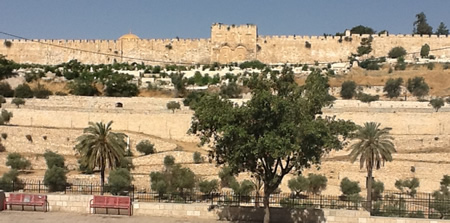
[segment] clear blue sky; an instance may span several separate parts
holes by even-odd
[[[116,39],[122,35],[131,31],[142,38],[210,38],[210,25],[217,22],[227,24],[257,24],[259,35],[321,35],[325,33],[334,34],[360,24],[371,27],[378,31],[386,29],[393,34],[403,33],[408,34],[412,32],[416,14],[423,11],[434,31],[442,20],[450,28],[450,0],[269,0],[137,0],[0,0],[0,31],[10,33],[32,39]],[[11,38],[0,33],[0,39]]]

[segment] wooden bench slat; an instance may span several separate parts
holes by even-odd
[[[118,196],[108,196],[94,195],[94,196],[90,203],[90,208],[94,208],[94,212],[96,207],[97,208],[107,208],[122,209],[126,209],[129,211],[129,215],[131,215],[131,201],[130,197]]]
[[[37,206],[41,206],[43,207],[45,212],[47,211],[47,203],[48,205],[47,199],[47,195],[33,194],[12,193],[10,193],[8,198],[5,201],[4,206],[10,205],[10,207],[13,205],[21,205],[22,207],[22,211],[24,206],[32,206],[36,207]]]

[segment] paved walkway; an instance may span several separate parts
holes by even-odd
[[[155,223],[202,223],[219,222],[226,223],[226,221],[205,220],[201,219],[191,218],[167,218],[159,217],[137,216],[128,216],[106,215],[79,214],[60,212],[32,212],[10,211],[0,211],[0,222],[3,223],[72,223],[84,222],[103,223],[150,223],[148,222]]]

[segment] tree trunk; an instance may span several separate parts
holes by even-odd
[[[101,190],[100,192],[102,196],[104,193],[104,182],[105,174],[105,170],[103,167],[101,170]]]
[[[259,200],[260,196],[259,191],[256,191],[255,202],[255,208],[258,208],[259,206]]]
[[[368,168],[367,181],[367,186],[366,184],[367,191],[367,207],[370,213],[372,210],[372,168],[370,165]]]
[[[266,223],[270,223],[270,209],[269,204],[270,194],[265,188],[264,190],[264,194],[263,201],[265,214],[264,217],[264,221],[262,222]]]

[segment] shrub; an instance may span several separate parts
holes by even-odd
[[[435,64],[433,63],[428,63],[427,66],[428,70],[433,70],[435,66]]]
[[[31,165],[30,161],[29,161],[23,157],[18,153],[9,153],[7,157],[6,166],[10,166],[13,169],[19,170],[23,170],[29,168]]]
[[[241,94],[242,90],[240,86],[235,82],[233,81],[234,82],[230,82],[227,84],[223,84],[220,89],[220,95],[225,98],[241,98]]]
[[[81,173],[86,174],[92,174],[94,172],[92,168],[91,169],[87,163],[87,161],[83,158],[78,159],[77,161],[79,165],[79,169]]]
[[[164,157],[164,165],[166,169],[169,169],[175,165],[175,159],[172,155],[168,155]]]
[[[298,176],[298,177],[291,179],[288,181],[288,185],[289,189],[297,195],[300,195],[302,191],[303,192],[306,191],[309,189],[310,181],[305,177],[301,175]]]
[[[18,177],[19,173],[17,170],[13,169],[12,169],[8,172],[3,174],[3,175],[0,179],[0,190],[2,190],[6,192],[10,192],[19,190],[24,188],[24,184],[23,183]]]
[[[5,140],[7,139],[8,135],[7,133],[1,133],[1,137]]]
[[[240,64],[239,66],[241,69],[245,69],[249,68],[263,70],[266,66],[266,64],[262,63],[263,62],[257,60],[253,60],[251,61],[246,61]]]
[[[167,109],[172,110],[173,114],[175,111],[175,109],[180,109],[180,103],[175,101],[171,101],[166,104]]]
[[[34,97],[42,99],[47,99],[50,95],[54,94],[44,86],[39,84],[36,89],[33,90]]]
[[[430,103],[435,110],[437,113],[439,109],[443,106],[444,106],[444,100],[441,98],[433,98],[435,99],[431,99],[430,102]]]
[[[79,79],[75,79],[74,81],[69,83],[68,86],[69,90],[70,88],[70,93],[74,95],[87,96],[93,96],[98,95],[100,94],[96,87],[95,88],[94,83],[90,80]]]
[[[405,56],[407,54],[406,50],[402,47],[398,46],[400,47],[395,47],[390,50],[388,54],[388,57],[391,58],[397,58]]]
[[[230,187],[231,182],[235,180],[234,178],[234,174],[232,172],[230,167],[226,166],[225,166],[220,170],[218,175],[219,175],[221,187]]]
[[[253,183],[249,180],[244,180],[241,182],[240,183],[235,180],[231,182],[231,185],[230,185],[235,195],[236,194],[237,194],[241,196],[249,196],[252,191],[254,191]]]
[[[195,164],[199,164],[203,162],[204,161],[202,155],[201,157],[201,153],[199,152],[194,152],[193,155],[193,160]]]
[[[412,78],[409,78],[407,82],[407,88],[410,93],[415,96],[420,98],[428,94],[429,90],[429,86],[428,85],[423,77],[416,77]]]
[[[128,193],[131,189],[132,176],[131,175],[129,171],[125,168],[119,168],[111,171],[108,178],[108,184],[109,192],[114,195],[128,195]]]
[[[344,194],[342,195],[348,196],[356,194],[359,194],[361,191],[361,189],[358,182],[356,181],[351,181],[346,177],[341,181],[340,185],[341,191]]]
[[[327,184],[327,180],[326,176],[318,174],[314,174],[310,173],[309,175],[308,173],[308,179],[310,183],[308,191],[315,194],[319,194],[320,192],[326,188]]]
[[[350,99],[354,97],[356,93],[356,83],[353,81],[344,81],[341,86],[341,90],[340,94],[343,99]]]
[[[359,65],[360,67],[365,69],[368,70],[379,70],[380,68],[380,66],[378,60],[372,57],[372,58],[365,60],[360,62]]]
[[[1,95],[5,97],[13,97],[14,95],[14,91],[11,87],[8,82],[0,82],[0,95]]]
[[[156,151],[153,144],[148,140],[144,140],[140,142],[136,145],[136,150],[139,152],[144,154],[145,155],[154,154]]]
[[[364,93],[358,93],[356,97],[356,98],[362,102],[367,103],[374,102],[372,101],[377,101],[379,100],[379,96],[377,95],[372,95]]]
[[[395,66],[394,65],[395,70],[405,70],[406,68],[406,63],[404,58],[403,57],[399,57],[398,59],[397,57],[397,62]]]
[[[384,183],[380,181],[373,181],[372,188],[372,200],[376,201],[382,198],[382,194],[384,191]]]
[[[53,166],[46,171],[44,177],[44,185],[48,187],[50,192],[61,191],[65,191],[67,184],[66,169],[57,166]]]
[[[9,123],[12,117],[13,117],[13,113],[11,112],[6,111],[8,110],[2,109],[0,117],[0,125],[2,125],[6,123]]]
[[[14,98],[11,102],[11,104],[15,104],[17,107],[18,109],[20,106],[21,105],[25,105],[25,100],[21,98]]]
[[[133,83],[128,82],[131,81],[133,77],[131,75],[123,74],[113,73],[110,78],[106,81],[105,86],[106,86],[105,93],[106,96],[119,97],[131,97],[135,96],[139,94],[139,91],[137,85]]]
[[[159,194],[159,196],[164,196],[162,195],[168,192],[168,183],[165,174],[160,172],[152,172],[150,173],[151,189]]]
[[[166,192],[175,193],[180,193],[181,196],[183,196],[183,193],[187,190],[191,191],[194,188],[196,180],[195,174],[188,168],[182,168],[180,164],[175,164],[169,169],[164,172],[153,172],[150,174],[151,180],[151,186],[152,190],[157,191],[161,195]]]
[[[19,98],[33,98],[33,92],[30,87],[29,85],[25,84],[20,84],[22,85],[18,85],[14,91],[14,97]]]
[[[424,58],[428,57],[430,49],[430,46],[428,44],[424,44],[421,48],[420,55],[423,59]]]
[[[414,197],[417,192],[417,188],[420,186],[420,182],[419,179],[414,177],[415,178],[400,180],[396,180],[395,185],[395,187],[404,193],[408,194],[409,196]]]
[[[26,138],[29,142],[33,142],[32,136],[28,134],[28,135],[25,136]]]
[[[48,169],[53,168],[51,167],[57,166],[55,167],[65,168],[65,160],[63,156],[54,152],[50,151],[46,151],[44,154],[44,158],[45,158]]]
[[[56,94],[54,95],[61,96],[67,96],[67,93],[59,91],[58,91],[54,93]]]
[[[200,192],[201,192],[205,194],[210,194],[217,191],[219,186],[219,184],[218,180],[214,179],[215,180],[207,181],[209,180],[204,180],[200,181],[198,185],[199,187]]]
[[[207,94],[206,92],[200,91],[193,91],[192,93],[191,91],[183,101],[184,106],[189,106],[190,109],[194,109],[195,108],[195,104],[199,102],[201,98]]]
[[[122,168],[126,169],[130,171],[130,170],[135,168],[134,164],[133,163],[131,158],[129,157],[124,157],[120,160],[118,168]]]
[[[0,95],[0,106],[1,108],[1,104],[6,103],[6,100],[4,96]]]
[[[390,98],[394,98],[399,96],[401,92],[401,84],[403,83],[403,79],[402,78],[392,79],[394,78],[389,78],[386,82],[384,88],[383,87],[383,92],[386,92],[386,95]]]

